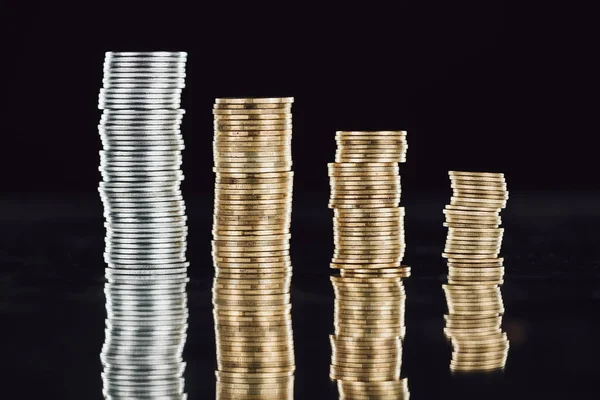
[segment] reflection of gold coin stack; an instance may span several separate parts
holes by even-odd
[[[451,204],[446,206],[444,211],[446,218],[445,226],[449,228],[445,249],[443,256],[448,259],[449,272],[447,285],[443,285],[448,305],[449,313],[446,317],[445,335],[452,340],[453,352],[450,367],[452,371],[485,371],[504,368],[508,353],[509,343],[505,333],[501,329],[502,316],[505,311],[500,290],[504,274],[503,259],[498,257],[502,243],[503,229],[499,227],[501,220],[499,213],[506,205],[508,194],[503,174],[495,173],[457,172],[449,171],[453,193]]]
[[[400,378],[402,342],[405,332],[404,318],[405,296],[402,278],[409,276],[409,267],[400,267],[405,248],[404,227],[404,209],[399,206],[401,190],[398,163],[405,162],[407,146],[405,131],[381,131],[377,132],[336,132],[337,145],[336,162],[329,165],[331,189],[330,208],[334,209],[334,233],[335,251],[331,266],[340,270],[340,275],[331,277],[335,293],[335,333],[331,336],[332,354],[330,377],[337,381],[341,399],[390,398],[399,399],[408,398],[407,380]]]
[[[217,399],[284,399],[293,397],[293,375],[295,367],[290,297],[291,264],[289,248],[293,174],[291,170],[291,141],[292,129],[291,108],[292,98],[249,98],[245,99],[217,99],[214,108],[214,120],[215,203],[212,246],[215,271],[213,298],[217,353]]]

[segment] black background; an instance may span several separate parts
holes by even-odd
[[[542,7],[494,0],[459,2],[399,2],[392,8],[346,4],[339,7],[311,6],[302,2],[258,6],[253,2],[242,5],[219,2],[196,5],[111,5],[105,2],[72,4],[48,3],[19,3],[4,64],[9,67],[7,104],[13,109],[4,122],[3,163],[19,171],[5,176],[1,191],[93,192],[96,188],[99,141],[96,128],[98,118],[97,99],[105,50],[183,50],[189,53],[187,87],[184,92],[186,156],[186,190],[211,193],[211,108],[216,96],[294,96],[294,157],[298,192],[327,192],[326,163],[333,161],[335,130],[382,129],[408,129],[410,152],[404,175],[407,185],[416,190],[446,190],[448,169],[505,171],[511,189],[588,189],[600,187],[598,181],[588,179],[586,170],[597,153],[590,124],[593,104],[584,100],[593,91],[588,73],[593,71],[590,28],[581,9],[573,20],[566,9],[552,8],[551,1]]]
[[[540,5],[492,1],[396,2],[393,7],[348,2],[341,5],[286,2],[270,5],[198,2],[194,5],[81,2],[73,4],[19,2],[10,6],[4,26],[2,116],[0,231],[0,313],[3,338],[0,359],[10,398],[93,399],[101,397],[99,353],[104,339],[103,246],[102,206],[97,193],[100,142],[96,128],[101,114],[97,107],[105,51],[179,50],[188,52],[187,86],[184,90],[184,191],[189,217],[190,330],[186,350],[186,385],[192,399],[214,397],[214,345],[210,299],[212,268],[210,250],[213,178],[212,165],[212,106],[217,96],[295,96],[293,150],[295,178],[292,235],[293,280],[292,295],[297,366],[296,399],[337,397],[327,375],[333,301],[328,264],[332,252],[331,211],[326,208],[329,191],[326,164],[334,159],[336,130],[407,129],[409,162],[401,167],[408,244],[406,262],[413,266],[413,275],[407,282],[407,328],[403,369],[414,399],[447,397],[510,398],[592,398],[597,389],[600,323],[597,314],[599,303],[600,182],[595,164],[598,154],[595,98],[593,12],[558,7],[549,2]],[[447,370],[451,351],[442,334],[445,302],[441,288],[447,269],[440,256],[445,234],[441,211],[450,194],[447,170],[504,171],[511,197],[502,217],[506,232],[503,247],[506,270],[504,327],[512,343],[506,373],[474,380],[452,377]]]

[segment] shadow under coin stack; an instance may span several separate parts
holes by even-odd
[[[506,205],[508,194],[503,174],[499,173],[459,172],[449,171],[453,194],[451,202],[444,210],[448,232],[445,250],[442,256],[448,259],[448,284],[443,286],[448,304],[449,314],[445,316],[446,322],[445,335],[452,340],[453,351],[450,369],[457,372],[487,371],[504,368],[508,354],[509,344],[506,334],[501,329],[504,307],[500,289],[504,274],[503,259],[498,257],[502,245],[503,230],[499,213]]]
[[[218,98],[213,110],[215,131],[213,144],[214,168],[216,175],[212,251],[215,269],[213,299],[217,354],[217,399],[293,399],[295,362],[291,316],[290,289],[292,268],[289,250],[293,179],[291,149],[292,129],[291,98]]]
[[[99,108],[104,110],[99,127],[103,148],[100,152],[102,181],[99,189],[104,206],[105,224],[107,231],[105,257],[107,263],[105,288],[107,317],[105,342],[101,354],[104,397],[108,399],[155,398],[185,399],[182,352],[185,344],[188,314],[186,290],[188,264],[185,255],[187,234],[185,208],[180,189],[183,176],[180,170],[183,142],[180,127],[184,111],[180,109],[180,98],[185,79],[186,52],[118,53],[107,52],[105,60],[103,85],[99,98]]]
[[[334,209],[334,239],[335,249],[331,267],[340,270],[340,275],[331,277],[335,294],[334,335],[330,336],[332,351],[330,378],[337,381],[340,399],[373,399],[382,398],[405,399],[409,397],[407,378],[400,379],[402,352],[402,342],[405,332],[404,316],[405,308],[405,294],[402,278],[409,276],[410,268],[401,266],[405,248],[404,225],[404,208],[399,206],[401,192],[398,162],[405,162],[407,148],[406,131],[336,132],[337,149],[335,163],[329,164],[331,192],[329,207]]]

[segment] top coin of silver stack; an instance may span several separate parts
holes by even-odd
[[[291,109],[293,98],[224,98],[216,100],[214,107],[214,170],[216,174],[212,249],[215,271],[213,298],[217,353],[217,398],[239,400],[260,398],[281,400],[293,397],[295,363],[290,299],[291,263],[289,249],[293,176],[291,151],[292,123]]]
[[[184,112],[180,107],[180,98],[185,79],[186,52],[154,52],[148,53],[126,52],[108,52],[104,64],[104,84],[99,97],[99,108],[104,110],[99,127],[103,148],[100,154],[102,181],[99,189],[103,203],[107,229],[105,259],[107,263],[105,288],[107,313],[105,343],[101,354],[104,387],[103,391],[105,398],[185,398],[184,390],[182,350],[185,345],[188,311],[185,288],[187,281],[186,241],[187,233],[185,207],[180,189],[183,142],[180,127]]]
[[[499,227],[501,223],[500,212],[506,205],[508,197],[504,175],[500,173],[449,171],[453,194],[450,205],[446,206],[444,212],[446,219],[445,225],[449,230],[443,257],[447,258],[449,267],[448,284],[443,286],[448,305],[449,313],[446,317],[445,333],[452,340],[453,348],[450,370],[464,372],[485,371],[503,368],[507,359],[509,344],[506,334],[502,332],[501,327],[504,306],[499,286],[503,283],[504,270],[503,259],[499,257],[503,235],[503,229]]]

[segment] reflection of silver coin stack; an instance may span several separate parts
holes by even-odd
[[[99,189],[104,205],[107,231],[105,258],[107,263],[105,292],[107,313],[105,342],[101,355],[104,371],[102,375],[104,386],[103,393],[106,398],[185,398],[184,389],[182,351],[185,343],[188,313],[185,285],[187,281],[186,242],[187,233],[185,208],[180,189],[183,176],[180,169],[183,144],[180,127],[184,111],[180,109],[180,98],[185,79],[186,53],[175,52],[129,53],[109,53],[105,57],[103,88],[100,93],[99,108],[104,110],[99,128],[103,146],[100,169],[103,179]]]

